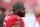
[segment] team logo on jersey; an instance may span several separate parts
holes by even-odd
[[[19,25],[19,20],[17,22]]]

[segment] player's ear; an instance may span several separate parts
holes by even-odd
[[[15,11],[18,11],[16,8]]]
[[[15,9],[16,13],[18,13],[18,9]]]

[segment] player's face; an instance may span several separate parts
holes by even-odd
[[[18,15],[22,17],[25,17],[25,9],[23,8],[19,8],[21,9],[15,9],[14,14]]]
[[[0,15],[3,15],[4,13],[1,9],[0,11]]]
[[[36,16],[40,16],[40,8],[36,9],[33,9],[36,11],[34,11]]]
[[[22,17],[25,17],[25,9],[23,8],[19,9],[18,10],[18,15]]]

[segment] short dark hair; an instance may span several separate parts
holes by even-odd
[[[5,8],[1,7],[0,6],[0,11],[1,9],[4,13],[6,11]]]

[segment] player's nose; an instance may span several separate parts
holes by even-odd
[[[22,12],[22,13],[26,13],[24,9]]]

